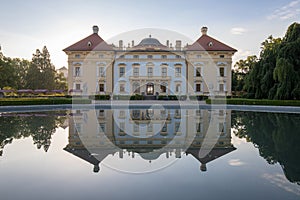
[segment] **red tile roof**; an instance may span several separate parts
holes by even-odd
[[[94,33],[89,36],[68,47],[62,50],[65,51],[100,51],[109,50],[113,50],[113,48],[112,46],[107,44],[97,33]]]
[[[236,52],[237,50],[215,39],[205,34],[203,34],[198,40],[191,45],[188,45],[187,48],[188,51],[231,51]]]

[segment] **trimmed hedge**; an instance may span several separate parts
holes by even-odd
[[[212,102],[215,104],[222,104],[225,102],[227,103],[225,104],[242,105],[261,105],[280,106],[300,106],[300,100],[275,100],[257,99],[243,99],[237,98],[239,99],[213,99],[215,100],[207,99],[206,102],[207,104],[211,104]]]
[[[131,95],[130,100],[144,100],[144,96],[137,94],[136,94],[132,96]]]
[[[190,100],[196,100],[200,101],[208,99],[208,96],[202,95],[198,95],[194,96],[189,96]]]
[[[91,102],[91,100],[87,99],[80,99],[62,98],[14,98],[8,99],[4,98],[6,99],[0,99],[0,106],[9,106],[28,105],[46,105],[65,104],[90,104]]]
[[[110,100],[110,95],[93,95],[89,96],[89,99],[94,100]]]
[[[129,95],[114,95],[113,98],[113,100],[130,100],[131,96]]]
[[[187,95],[177,95],[179,96],[175,95],[159,95],[158,98],[158,100],[179,100],[177,99],[181,100],[185,100],[187,99]]]

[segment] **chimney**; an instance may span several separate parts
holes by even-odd
[[[181,40],[176,40],[175,50],[176,49],[177,50],[181,50]]]
[[[134,40],[132,40],[132,47],[134,47]]]
[[[169,47],[169,40],[166,41],[166,46]]]
[[[93,32],[94,34],[98,34],[99,28],[97,25],[94,25],[93,28]]]
[[[202,27],[201,30],[202,35],[207,35],[208,28],[206,27]]]
[[[119,40],[119,49],[122,50],[123,48],[123,41],[121,40]]]

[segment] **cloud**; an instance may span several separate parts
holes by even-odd
[[[266,173],[262,175],[262,177],[278,187],[284,189],[285,191],[293,193],[299,196],[300,196],[300,188],[296,185],[289,182],[283,174],[277,174],[279,173],[274,174],[270,174]]]
[[[238,159],[232,159],[228,161],[229,165],[234,166],[241,166],[246,164]]]
[[[294,0],[296,1],[292,1],[288,4],[280,8],[275,10],[272,14],[267,17],[267,19],[271,20],[274,19],[278,19],[285,20],[295,18],[300,14],[300,0]]]
[[[237,35],[241,35],[245,33],[246,31],[247,33],[247,30],[241,27],[234,27],[236,28],[232,28],[230,32],[231,32],[231,34]]]

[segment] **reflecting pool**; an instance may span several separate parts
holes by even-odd
[[[201,199],[300,199],[300,114],[271,113],[263,112],[250,112],[216,109],[167,109],[162,107],[153,109],[149,108],[129,109],[90,109],[41,111],[17,113],[13,112],[0,113],[0,200],[20,199]]]

